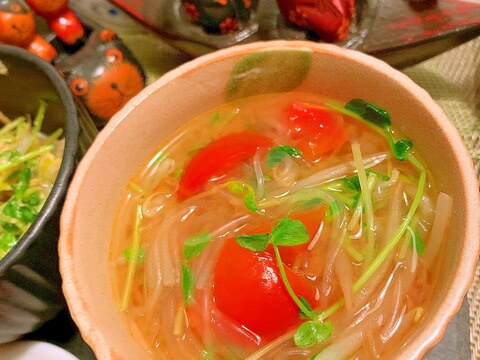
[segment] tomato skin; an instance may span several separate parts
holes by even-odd
[[[302,151],[303,156],[312,161],[318,160],[322,156],[334,150],[342,145],[345,141],[345,137],[343,129],[344,125],[342,114],[340,115],[327,108],[294,102],[286,109],[287,121],[287,127],[292,138],[298,141],[297,147]]]
[[[208,181],[212,179],[222,177],[242,163],[252,157],[259,148],[270,148],[273,144],[273,140],[267,137],[257,133],[249,131],[245,131],[224,136],[212,142],[202,149],[197,152],[187,165],[179,184],[178,196],[181,201],[203,190]]]
[[[294,326],[300,324],[299,309],[288,293],[284,285],[274,256],[270,248],[263,252],[254,252],[240,247],[234,239],[228,239],[223,247],[214,271],[214,286],[213,293],[216,307],[226,315],[258,335],[263,339],[269,341],[281,335]],[[297,296],[302,296],[315,307],[315,290],[306,279],[296,274],[290,268],[285,267],[288,280]]]

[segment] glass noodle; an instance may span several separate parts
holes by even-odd
[[[171,135],[130,179],[119,207],[112,234],[111,263],[114,292],[132,334],[152,359],[366,359],[386,357],[409,341],[410,335],[423,319],[436,283],[442,256],[443,243],[454,204],[451,197],[436,190],[434,181],[407,139],[402,139],[391,128],[389,116],[381,109],[358,99],[344,104],[309,93],[285,93],[258,96],[223,105],[193,119]]]

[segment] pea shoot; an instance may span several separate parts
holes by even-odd
[[[285,145],[279,145],[272,148],[267,154],[266,161],[267,167],[272,168],[278,165],[288,156],[295,158],[300,158],[302,154],[300,150],[294,147]]]
[[[41,131],[47,110],[47,105],[46,101],[40,101],[37,113],[32,121],[30,115],[22,116],[13,120],[3,117],[6,122],[0,130],[0,196],[1,200],[0,205],[0,261],[18,241],[28,228],[37,218],[43,204],[47,198],[61,164],[61,151],[64,141],[57,138],[62,134],[61,128],[54,132],[55,137],[43,135]]]
[[[210,233],[205,231],[202,231],[187,238],[184,243],[182,247],[182,252],[186,260],[181,265],[182,272],[181,277],[183,297],[185,304],[188,306],[192,304],[194,300],[194,295],[193,293],[195,280],[190,266],[189,261],[200,254],[210,243],[212,241],[212,237]]]
[[[394,155],[398,160],[403,161],[407,158],[414,144],[410,140],[402,139],[395,141],[390,127],[391,125],[391,118],[387,111],[373,104],[366,102],[365,100],[356,98],[349,101],[345,106],[346,109],[360,116],[364,120],[381,129],[384,135],[389,143]]]
[[[225,184],[227,188],[231,193],[239,195],[243,195],[244,205],[247,209],[253,212],[259,212],[259,209],[256,200],[255,196],[255,192],[251,186],[243,182],[239,181],[230,181]]]

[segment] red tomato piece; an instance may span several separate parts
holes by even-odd
[[[238,133],[230,134],[213,141],[203,149],[199,150],[187,165],[179,184],[178,196],[181,201],[203,190],[209,180],[222,177],[242,163],[252,157],[258,149],[271,147],[273,143],[272,139],[257,133],[248,131]]]
[[[298,103],[293,102],[286,110],[288,131],[294,139],[298,140],[297,146],[302,152],[303,156],[312,161],[318,160],[322,156],[334,150],[343,144],[345,139],[343,128],[344,124],[342,115],[324,107]]]
[[[233,238],[225,242],[214,270],[214,286],[213,293],[216,306],[223,313],[261,337],[265,340],[270,341],[281,335],[296,325],[300,324],[299,309],[288,293],[282,281],[275,257],[270,251],[254,252],[240,247]],[[315,306],[315,291],[305,278],[295,274],[290,268],[285,267],[288,280],[297,296],[302,296],[313,306]]]

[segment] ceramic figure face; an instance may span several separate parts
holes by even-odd
[[[66,61],[56,65],[66,76],[66,80],[73,94],[81,98],[89,111],[95,118],[97,125],[102,125],[107,121],[135,95],[144,87],[145,82],[143,72],[129,52],[117,38],[114,32],[105,29],[101,31],[96,31],[92,34],[84,48]]]

